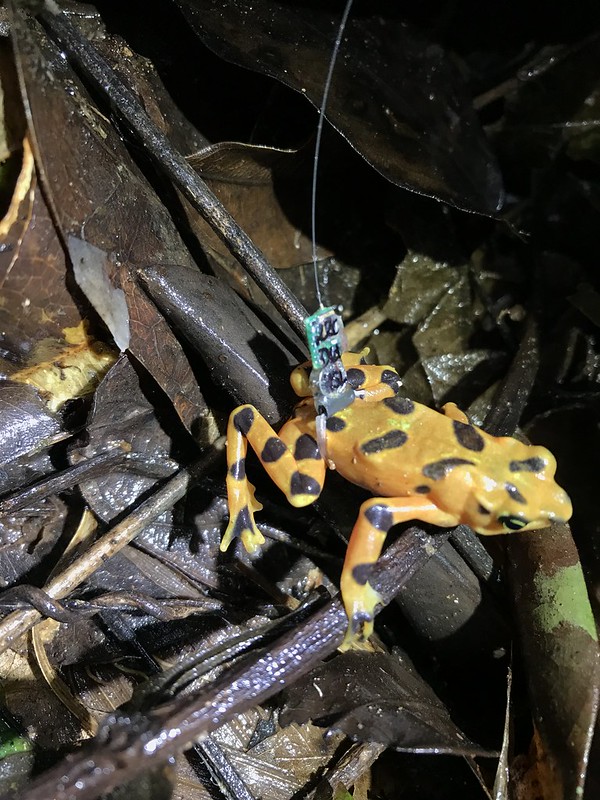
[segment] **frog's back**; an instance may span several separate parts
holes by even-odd
[[[420,494],[425,492],[427,466],[435,471],[435,464],[446,459],[463,457],[473,462],[477,453],[473,448],[483,449],[479,438],[482,434],[472,426],[457,422],[427,407],[397,395],[375,403],[367,403],[357,399],[351,406],[336,414],[327,421],[327,455],[341,474],[349,480],[383,496]],[[463,445],[457,437],[457,430],[462,437]]]
[[[445,405],[443,414],[397,395],[372,404],[357,401],[327,421],[327,456],[344,477],[381,497],[405,497],[424,495],[436,506],[483,534],[492,534],[525,528],[533,529],[570,518],[572,510],[568,496],[554,480],[556,461],[545,447],[527,445],[511,437],[495,437],[470,424],[465,415],[452,404]]]

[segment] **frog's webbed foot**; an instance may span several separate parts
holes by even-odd
[[[382,604],[382,598],[368,582],[359,588],[355,588],[344,596],[344,605],[348,616],[349,624],[344,640],[339,649],[343,651],[349,649],[357,643],[366,641],[372,635],[375,615],[378,606]]]
[[[247,552],[251,554],[256,552],[265,541],[264,537],[257,527],[253,519],[243,511],[229,522],[221,543],[220,548],[223,552],[227,550],[231,542],[235,539],[240,538]]]
[[[375,497],[365,501],[362,505],[349,542],[341,578],[341,593],[349,621],[349,627],[342,648],[346,649],[354,641],[366,639],[372,632],[374,618],[377,607],[382,601],[381,597],[370,584],[373,565],[379,557],[388,531],[395,524],[415,519],[447,527],[457,524],[459,520],[441,510],[428,499],[418,496],[400,497]]]

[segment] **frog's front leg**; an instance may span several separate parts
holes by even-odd
[[[369,581],[373,565],[379,557],[388,531],[393,525],[410,520],[418,520],[444,527],[451,527],[458,524],[458,520],[440,509],[430,501],[421,497],[398,497],[386,498],[381,497],[368,499],[362,505],[349,542],[341,578],[341,591],[344,604],[350,625],[342,648],[347,648],[353,640],[368,638],[372,632],[375,608],[381,601],[379,594],[374,590]]]
[[[347,358],[342,358],[347,368],[347,377],[349,382],[356,394],[356,401],[361,402],[376,402],[393,397],[399,392],[402,384],[398,374],[391,366],[355,364],[351,362],[347,364]]]
[[[278,435],[254,406],[246,405],[237,408],[230,415],[227,432],[227,461],[228,471],[226,480],[230,520],[221,544],[221,550],[225,551],[233,539],[241,538],[247,551],[252,553],[264,542],[264,538],[256,526],[253,513],[263,507],[254,497],[254,486],[247,480],[245,464],[248,442],[256,453],[267,473],[293,506],[302,507],[314,502],[321,492],[324,480],[325,466],[315,439],[307,430],[305,421],[300,418],[294,418],[285,424]]]

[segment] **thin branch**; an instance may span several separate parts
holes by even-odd
[[[179,753],[240,713],[265,701],[296,680],[336,650],[343,640],[348,622],[341,600],[336,597],[290,632],[280,637],[271,648],[252,653],[229,669],[225,670],[215,682],[195,695],[185,694],[155,708],[147,715],[116,715],[101,729],[100,734],[29,785],[18,800],[91,800]],[[432,535],[410,527],[387,551],[377,564],[372,577],[373,584],[385,603],[389,603],[407,581],[447,540],[450,531],[442,531]]]
[[[63,599],[88,578],[110,558],[118,552],[149,524],[183,497],[190,483],[214,465],[223,450],[224,438],[220,438],[213,446],[210,452],[188,470],[182,470],[139,506],[121,522],[116,525],[90,547],[85,553],[47,583],[43,590],[51,599]],[[11,647],[19,638],[43,618],[41,613],[33,608],[14,611],[7,615],[0,623],[0,653]]]

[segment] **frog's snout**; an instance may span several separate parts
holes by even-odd
[[[556,492],[554,507],[548,510],[547,514],[549,522],[556,523],[565,523],[571,518],[573,510],[571,500],[565,491],[561,489]]]

